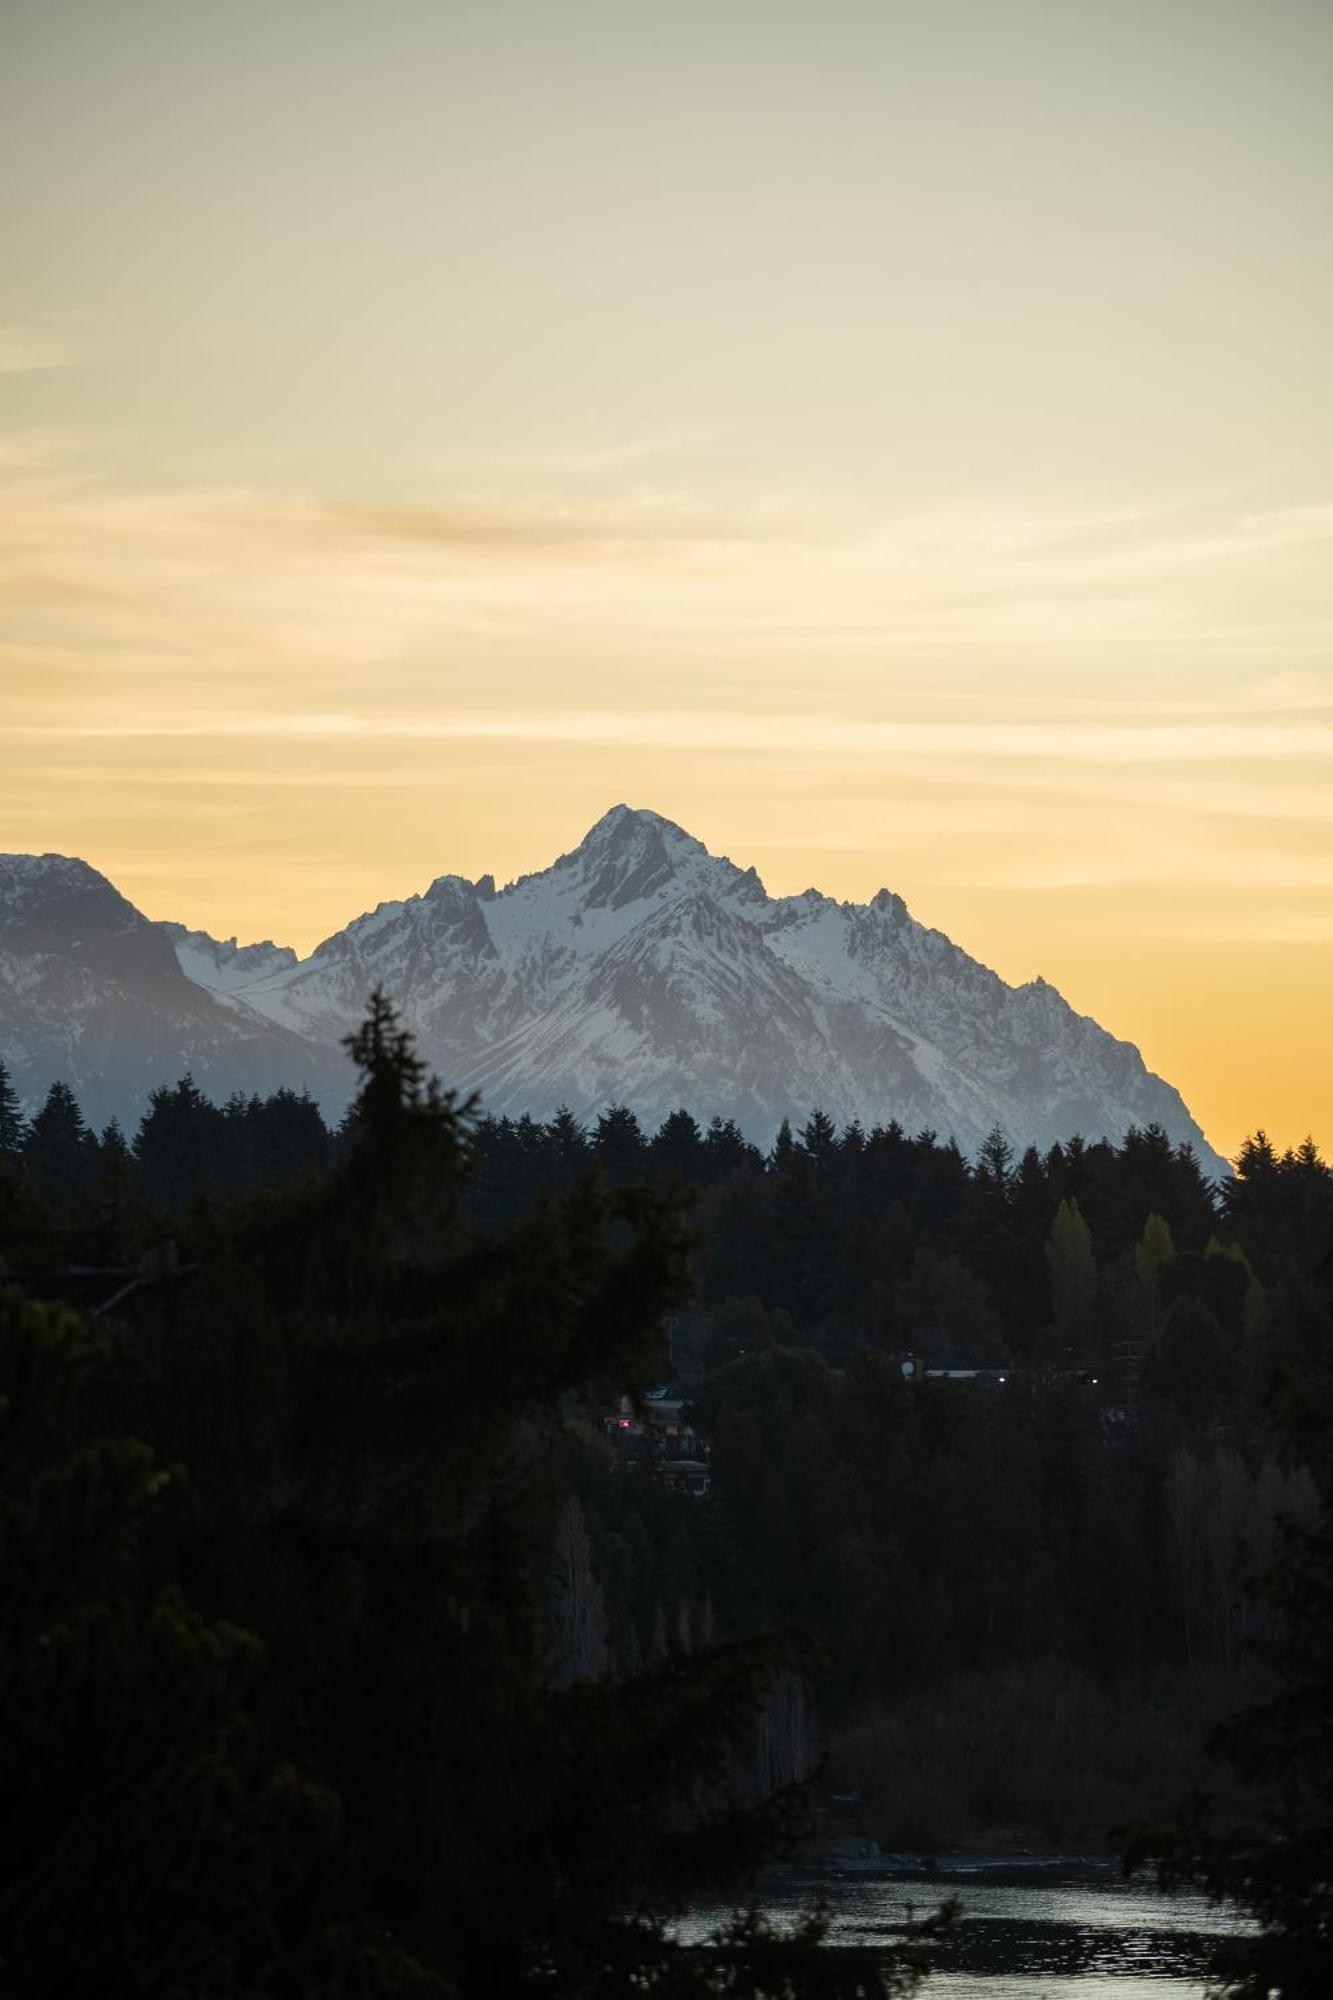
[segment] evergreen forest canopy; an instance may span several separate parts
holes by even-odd
[[[36,1545],[69,1490],[115,1557],[69,1604],[40,1602],[28,1632],[96,1630],[127,1689],[151,1671],[194,1716],[211,1702],[210,1777],[238,1818],[180,1891],[181,1964],[221,1922],[197,1901],[201,1880],[227,1880],[230,1991],[327,1989],[586,1991],[811,1992],[831,1974],[887,1993],[913,1966],[818,1951],[817,1924],[785,1949],[742,1920],[701,1968],[661,1922],[686,1894],[725,1890],[809,1826],[803,1782],[823,1757],[818,1796],[855,1795],[822,1821],[912,1849],[972,1840],[1094,1841],[1218,1777],[1198,1757],[1207,1721],[1272,1692],[1254,1645],[1281,1643],[1281,1592],[1247,1592],[1241,1577],[1320,1516],[1321,1445],[1294,1454],[1273,1435],[1269,1399],[1278,1375],[1316,1401],[1328,1379],[1333,1174],[1312,1143],[1281,1156],[1258,1134],[1220,1189],[1158,1129],[1016,1157],[997,1132],[974,1163],[932,1133],[836,1128],[818,1112],[763,1156],[730,1124],[678,1112],[650,1135],[622,1105],[595,1122],[490,1119],[434,1091],[382,1002],[355,1045],[363,1091],[337,1132],[296,1093],[211,1105],[188,1079],[156,1092],[136,1135],[89,1133],[63,1085],[25,1122],[0,1067],[0,1256],[22,1289],[6,1308],[11,1462],[3,1490]],[[68,1900],[79,1884],[56,1802],[35,1869],[10,1855],[0,1923],[72,1971]],[[668,1476],[641,1395],[669,1386],[703,1478],[688,1491]],[[134,1766],[149,1791],[199,1784],[197,1742],[167,1736],[164,1768]],[[77,1827],[116,1778],[96,1770],[69,1783]],[[123,1432],[124,1467],[85,1462]],[[35,1713],[59,1706],[27,1664]],[[104,1343],[91,1346],[71,1307],[93,1312]]]

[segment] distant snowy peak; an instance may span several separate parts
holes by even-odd
[[[730,863],[716,863],[701,842],[670,821],[654,813],[616,805],[595,824],[578,848],[559,859],[552,868],[525,880],[546,883],[554,874],[573,878],[582,910],[614,912],[672,891],[686,874],[697,872],[701,864],[730,868]]]
[[[802,1122],[817,1105],[838,1121],[928,1127],[974,1151],[997,1124],[1015,1144],[1122,1135],[1132,1125],[1161,1124],[1174,1140],[1192,1144],[1210,1171],[1224,1170],[1175,1091],[1147,1070],[1138,1051],[1076,1012],[1042,979],[1013,989],[941,933],[915,921],[900,896],[884,888],[867,904],[838,901],[816,890],[771,897],[753,867],[741,868],[657,813],[616,805],[558,860],[497,890],[494,878],[441,874],[422,893],[380,904],[322,942],[306,959],[271,943],[244,946],[178,925],[150,925],[87,865],[55,856],[0,858],[0,976],[6,935],[27,935],[28,911],[60,909],[58,938],[129,925],[149,934],[183,987],[223,1008],[241,1037],[272,1030],[264,1064],[299,1049],[326,1100],[351,1085],[339,1042],[356,1026],[375,987],[386,990],[428,1062],[448,1084],[481,1090],[488,1110],[546,1116],[564,1102],[585,1118],[620,1100],[654,1123],[681,1105],[730,1117],[765,1144],[784,1116]]]
[[[146,925],[147,921],[114,887],[108,879],[80,858],[51,853],[39,855],[15,854],[0,855],[0,924],[7,929],[36,920],[43,922],[82,910],[88,916],[97,916],[102,923],[120,921],[129,927]]]
[[[201,1086],[220,1099],[237,1090],[270,1090],[283,1083],[312,1088],[332,1106],[346,1095],[346,1063],[278,1026],[221,986],[227,969],[197,944],[203,936],[150,922],[97,871],[76,857],[49,855],[0,857],[0,1052],[28,1109],[35,1109],[56,1079],[71,1085],[87,1117],[98,1126],[112,1116],[134,1123],[153,1089],[192,1070]],[[213,985],[183,968],[172,931],[196,941],[185,953],[194,973],[209,972]]]
[[[816,1103],[838,1118],[928,1124],[973,1150],[996,1123],[1016,1141],[1122,1134],[1130,1124],[1157,1121],[1220,1166],[1174,1090],[1147,1071],[1137,1051],[1078,1014],[1044,981],[1013,989],[942,934],[915,921],[900,896],[884,888],[867,905],[837,901],[812,887],[795,896],[771,897],[753,868],[742,869],[660,814],[616,805],[572,851],[497,891],[491,877],[440,876],[423,894],[381,905],[322,943],[310,958],[240,989],[250,1006],[327,1043],[350,1030],[376,984],[391,995],[429,1060],[449,1082],[481,1089],[491,1110],[547,1113],[562,1101],[589,1116],[615,1097],[656,1119],[683,1101],[733,1117],[761,1139],[786,1115],[803,1119]]]
[[[270,974],[286,970],[298,962],[298,955],[292,947],[279,946],[268,940],[241,946],[235,937],[219,941],[203,930],[191,930],[178,923],[163,920],[158,927],[172,940],[179,965],[186,976],[198,985],[213,992],[230,993]]]
[[[404,938],[426,947],[436,941],[471,942],[475,948],[485,950],[489,942],[484,920],[478,914],[480,904],[494,894],[493,878],[487,877],[476,883],[455,874],[437,877],[425,892],[400,901],[383,902],[316,946],[310,962],[370,956],[385,948],[398,949]]]

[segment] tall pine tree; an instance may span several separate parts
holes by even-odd
[[[669,1653],[644,1673],[563,1680],[543,1615],[539,1565],[559,1496],[550,1481],[571,1393],[643,1388],[662,1367],[661,1318],[686,1297],[688,1239],[675,1195],[583,1179],[500,1239],[475,1236],[464,1214],[474,1126],[469,1110],[432,1083],[381,997],[351,1049],[362,1076],[345,1156],[327,1180],[254,1209],[197,1279],[201,1305],[234,1273],[225,1322],[262,1317],[285,1359],[274,1375],[278,1433],[240,1481],[221,1479],[221,1452],[250,1451],[250,1423],[219,1427],[214,1465],[199,1464],[201,1568],[231,1580],[273,1648],[274,1729],[332,1780],[347,1809],[347,1907],[370,1929],[391,1934],[466,1997],[530,1991],[563,1995],[896,1993],[915,1978],[913,1955],[818,1952],[813,1928],[787,1948],[752,1923],[737,1924],[709,1951],[675,1941],[666,1921],[694,1893],[726,1894],[810,1825],[803,1786],[756,1799],[746,1779],[746,1754],[775,1674],[812,1665],[811,1644],[790,1632]],[[224,1394],[241,1393],[246,1372],[222,1371]],[[202,1324],[179,1343],[182,1355],[200,1347]]]
[[[97,1148],[72,1090],[59,1080],[51,1086],[24,1139],[23,1156],[36,1186],[61,1216],[70,1216],[93,1190],[97,1172]]]
[[[16,1158],[22,1150],[27,1130],[27,1122],[23,1116],[20,1102],[7,1066],[0,1060],[0,1163]]]

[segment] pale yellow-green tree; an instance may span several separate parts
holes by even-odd
[[[1080,1352],[1088,1345],[1090,1322],[1097,1291],[1098,1277],[1091,1232],[1074,1198],[1060,1201],[1045,1248],[1050,1275],[1053,1330],[1058,1350]]]
[[[1161,1216],[1154,1213],[1147,1217],[1141,1237],[1135,1252],[1135,1264],[1140,1280],[1151,1291],[1155,1291],[1157,1276],[1162,1267],[1175,1257],[1175,1249],[1169,1226]]]
[[[1175,1249],[1169,1225],[1159,1214],[1152,1213],[1146,1219],[1140,1240],[1135,1250],[1135,1267],[1147,1301],[1147,1320],[1149,1331],[1155,1335],[1159,1314],[1159,1273],[1175,1258]]]

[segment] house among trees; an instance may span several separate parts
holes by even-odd
[[[672,1382],[647,1388],[637,1409],[629,1397],[622,1394],[614,1411],[602,1410],[597,1428],[623,1461],[640,1467],[667,1490],[705,1498],[711,1489],[711,1441],[686,1418],[687,1392],[683,1384]]]

